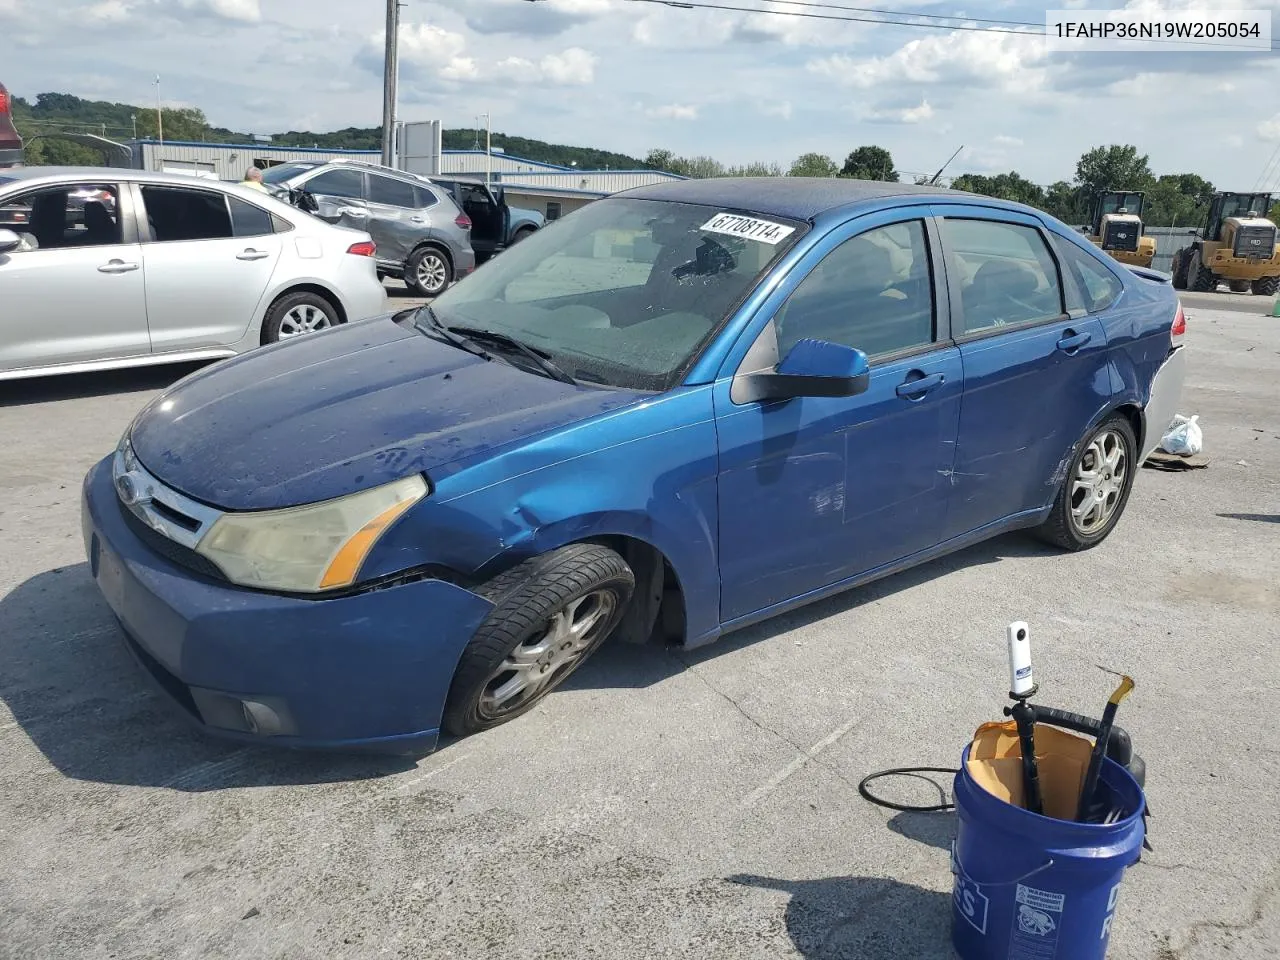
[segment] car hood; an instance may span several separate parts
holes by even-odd
[[[490,362],[423,334],[387,316],[351,324],[227,360],[179,382],[141,411],[129,434],[139,461],[162,481],[192,498],[229,510],[269,509],[325,500],[421,472],[440,478],[446,465],[481,459],[536,435],[642,399],[646,394],[565,384],[509,365],[498,358]]]

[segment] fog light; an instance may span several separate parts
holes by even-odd
[[[279,735],[283,732],[284,724],[279,715],[270,707],[263,703],[252,700],[242,700],[242,708],[245,720],[251,732],[267,736]]]

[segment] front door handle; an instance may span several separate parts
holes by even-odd
[[[910,399],[918,399],[945,382],[945,376],[939,372],[926,376],[922,375],[913,379],[909,379],[898,385],[896,392],[898,396]]]
[[[409,217],[411,223],[424,223],[426,222],[425,218],[417,216]]]
[[[368,216],[368,211],[364,209],[346,206],[337,209],[336,214],[339,216],[347,216],[355,218],[363,218]]]
[[[1058,341],[1056,345],[1058,349],[1068,354],[1073,354],[1092,340],[1091,334],[1087,333],[1077,333],[1072,330],[1067,330],[1064,334],[1063,338]]]
[[[245,261],[254,261],[266,258],[270,256],[269,251],[261,251],[249,248],[236,255],[237,259]]]
[[[109,274],[120,274],[135,271],[139,269],[139,264],[135,263],[130,263],[117,259],[113,259],[102,265],[97,268],[98,272]]]

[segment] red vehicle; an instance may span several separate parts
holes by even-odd
[[[23,164],[23,142],[12,122],[11,109],[11,99],[4,86],[0,83],[0,168],[16,166]]]

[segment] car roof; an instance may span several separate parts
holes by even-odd
[[[769,177],[692,179],[665,182],[633,188],[614,195],[620,197],[680,202],[755,212],[794,220],[811,221],[824,212],[853,204],[900,196],[924,196],[977,197],[965,192],[934,186],[838,178]],[[993,198],[981,197],[986,203]]]
[[[212,183],[225,184],[229,182],[186,174],[167,173],[117,167],[61,166],[24,166],[0,170],[0,178],[22,181],[31,181],[43,179],[75,179],[98,180],[104,179],[130,181],[143,180],[175,184]]]

